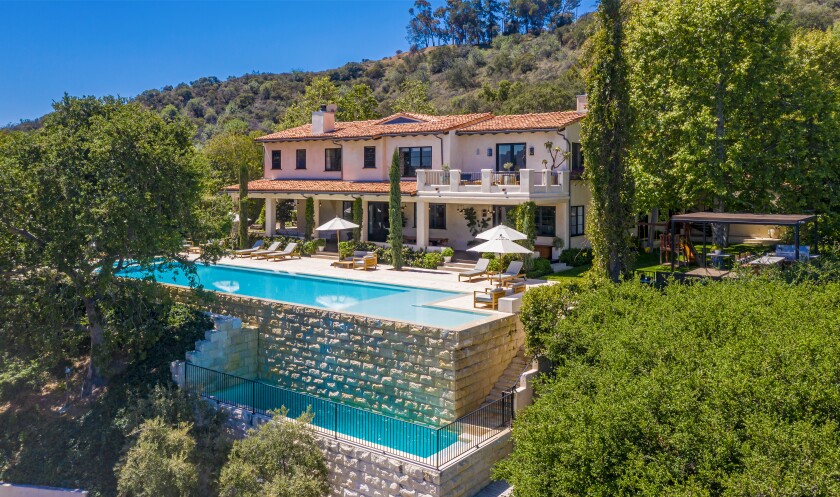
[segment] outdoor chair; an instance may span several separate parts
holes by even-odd
[[[256,241],[252,247],[248,249],[236,250],[234,252],[234,258],[243,257],[250,257],[251,254],[261,249],[264,242],[262,239]]]
[[[283,251],[275,252],[267,254],[266,258],[275,261],[279,261],[288,259],[296,257],[301,258],[300,252],[297,242],[292,242],[287,245]]]
[[[356,269],[366,270],[371,269],[377,269],[378,265],[378,257],[374,254],[368,254],[360,258],[354,257],[353,262],[353,268]]]
[[[523,280],[522,282],[517,282],[510,285],[506,290],[506,295],[515,295],[525,293],[527,286]]]
[[[478,277],[482,277],[487,274],[487,270],[489,266],[489,260],[484,258],[480,258],[477,262],[473,269],[458,274],[458,279],[460,283],[462,278],[467,278],[471,283],[473,278]]]
[[[499,281],[501,285],[507,285],[516,281],[519,280],[525,281],[525,277],[522,273],[523,261],[512,261],[509,265],[506,271],[505,271],[499,275]]]
[[[261,259],[268,258],[268,256],[276,251],[280,246],[282,242],[280,241],[276,241],[269,246],[268,249],[254,251],[254,252],[250,253],[250,256],[255,259]]]
[[[500,298],[505,297],[506,293],[506,289],[502,288],[489,288],[482,291],[478,290],[474,291],[474,308],[478,308],[480,307],[492,309],[494,310],[498,308],[498,302]]]

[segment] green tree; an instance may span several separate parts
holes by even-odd
[[[425,114],[434,114],[435,110],[430,101],[428,94],[428,85],[422,81],[410,79],[403,82],[400,86],[399,93],[392,106],[393,111],[398,112],[407,112]]]
[[[240,176],[240,167],[247,166],[249,178],[261,178],[263,174],[263,153],[262,146],[254,141],[255,136],[246,132],[232,131],[225,131],[211,137],[200,150],[207,160],[207,169],[208,190],[215,192],[219,192],[225,187],[238,183]]]
[[[127,453],[119,472],[118,491],[120,496],[129,497],[185,497],[198,495],[198,471],[196,465],[192,460],[196,444],[189,433],[190,425],[180,424],[175,428],[168,427],[161,418],[154,418],[142,423],[138,441]]]
[[[515,229],[520,232],[526,235],[527,239],[522,241],[524,246],[532,250],[537,236],[536,223],[536,205],[533,201],[529,201],[523,203],[516,207],[515,216]]]
[[[304,225],[304,237],[307,241],[312,239],[313,232],[315,227],[315,201],[313,197],[307,197],[305,202]]]
[[[353,223],[359,225],[359,228],[355,228],[353,231],[353,237],[354,241],[359,242],[361,241],[361,227],[363,223],[363,202],[361,197],[356,197],[353,202],[352,209],[352,215]]]
[[[631,135],[630,97],[627,80],[627,64],[624,52],[624,13],[620,0],[605,0],[600,3],[597,13],[599,26],[592,43],[592,66],[588,75],[589,114],[582,124],[581,143],[587,165],[584,175],[592,190],[592,207],[590,211],[589,238],[595,255],[594,268],[617,282],[630,271],[633,254],[629,233],[634,214],[635,192],[633,176],[630,171],[627,158]]]
[[[65,96],[45,119],[41,130],[24,136],[5,150],[0,160],[0,246],[8,253],[1,257],[22,273],[46,268],[66,279],[81,300],[85,311],[90,339],[89,386],[103,384],[112,353],[107,349],[105,331],[100,305],[113,289],[115,274],[131,263],[149,266],[159,257],[183,261],[181,253],[184,236],[190,236],[199,244],[211,238],[221,238],[230,227],[229,220],[202,215],[196,211],[204,208],[199,170],[191,140],[193,130],[181,121],[166,121],[158,114],[135,104],[116,99],[74,98]],[[211,245],[202,254],[203,260],[213,260],[221,255],[222,247]]]
[[[374,96],[373,90],[366,84],[361,83],[355,85],[339,97],[337,119],[341,121],[352,121],[378,119],[380,116],[377,111],[379,103]]]
[[[248,187],[249,180],[248,173],[248,166],[241,163],[239,173],[239,212],[238,235],[239,249],[247,249],[249,246],[248,232],[249,222],[249,210]]]
[[[642,0],[628,27],[628,58],[631,62],[630,82],[633,111],[637,119],[634,135],[639,139],[633,149],[632,158],[642,207],[680,210],[707,206],[718,212],[746,210],[756,212],[771,210],[780,182],[779,169],[780,117],[785,111],[780,106],[780,77],[785,71],[784,52],[790,36],[788,26],[776,14],[776,0]],[[724,227],[717,224],[714,228],[714,243],[723,246],[727,240]]]
[[[397,270],[401,270],[403,265],[403,235],[402,231],[403,221],[402,217],[401,184],[402,169],[398,150],[395,149],[393,154],[389,173],[390,185],[389,208],[389,231],[388,238],[391,254],[391,265]]]
[[[284,130],[306,124],[311,122],[311,114],[319,109],[321,105],[334,103],[339,104],[340,94],[338,87],[326,76],[317,78],[313,79],[311,83],[305,87],[304,94],[287,109],[278,127],[278,130]]]
[[[514,486],[517,497],[540,497],[548,495],[734,496],[739,495],[835,495],[840,489],[836,475],[840,469],[840,431],[836,417],[840,404],[836,386],[840,347],[836,339],[836,323],[840,320],[839,283],[794,285],[764,278],[698,285],[671,285],[664,292],[631,282],[607,285],[575,295],[572,309],[528,305],[539,330],[554,322],[552,333],[541,335],[547,358],[558,364],[550,379],[546,377],[534,404],[518,415],[513,429],[514,453],[497,467],[496,475]]]
[[[285,419],[285,411],[274,412],[274,419],[249,432],[245,438],[234,443],[229,459],[220,476],[220,494],[224,496],[253,497],[322,497],[328,493],[326,462],[311,427],[312,413],[306,413],[296,420]]]

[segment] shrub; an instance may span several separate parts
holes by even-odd
[[[425,252],[423,258],[423,263],[422,267],[428,269],[436,269],[444,264],[444,256],[439,252]]]
[[[526,347],[529,355],[540,356],[544,355],[547,349],[547,340],[551,339],[554,335],[557,322],[561,319],[571,310],[580,290],[579,286],[567,284],[550,284],[531,287],[523,296],[520,318],[523,324],[526,338]]]
[[[446,247],[441,250],[441,255],[445,257],[453,257],[455,253],[454,249],[450,247]]]
[[[543,258],[532,259],[532,269],[526,273],[529,278],[538,278],[553,273],[553,270],[551,266],[551,262],[547,259]]]
[[[323,497],[328,491],[326,462],[309,423],[312,419],[312,413],[305,413],[297,420],[287,419],[285,410],[274,412],[274,419],[254,430],[250,430],[244,439],[235,442],[229,459],[220,476],[220,494],[224,496],[253,497]]]
[[[560,256],[559,260],[564,263],[570,266],[575,267],[592,264],[593,256],[591,248],[585,248],[581,249],[575,248],[570,248],[563,251]]]
[[[198,470],[192,459],[196,443],[189,434],[190,426],[186,424],[180,424],[175,428],[168,427],[161,418],[154,418],[143,423],[137,443],[127,452],[125,460],[119,472],[118,491],[120,495],[130,497],[182,497],[198,495]]]
[[[533,289],[526,292],[529,336],[536,331],[547,357],[558,363],[554,375],[540,386],[537,401],[520,415],[514,425],[514,453],[498,466],[495,476],[513,484],[518,496],[564,495],[802,495],[804,488],[825,496],[839,491],[834,477],[840,469],[840,430],[837,423],[840,346],[836,338],[840,317],[840,283],[792,285],[778,279],[759,278],[693,285],[671,285],[663,292],[631,282],[606,286],[574,296],[574,309],[565,309],[564,319],[557,319],[554,299]]]

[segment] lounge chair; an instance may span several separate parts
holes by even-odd
[[[494,309],[494,310],[498,308],[498,302],[500,298],[505,297],[506,293],[506,289],[502,288],[489,288],[482,291],[474,290],[474,308],[482,307],[487,308]]]
[[[258,251],[262,246],[264,242],[263,240],[257,240],[252,247],[248,249],[236,250],[234,252],[234,258],[243,257],[250,257],[252,253]]]
[[[505,271],[499,275],[499,281],[500,285],[506,285],[514,282],[518,280],[525,281],[525,277],[522,273],[523,261],[512,261],[509,265],[506,271]]]
[[[272,254],[267,254],[266,258],[275,261],[279,261],[294,257],[301,258],[300,251],[298,248],[298,242],[292,242],[287,245],[283,251],[275,252],[270,253]]]
[[[280,246],[282,242],[280,241],[276,241],[269,246],[268,249],[262,250],[258,250],[251,253],[250,256],[255,259],[261,259],[268,258],[269,255],[277,251]]]
[[[477,262],[472,270],[465,271],[458,274],[458,279],[460,283],[462,278],[467,278],[471,283],[473,278],[477,277],[486,276],[489,263],[489,259],[481,258]]]
[[[364,270],[373,269],[377,269],[378,265],[378,257],[374,254],[368,254],[360,258],[354,256],[353,263],[353,269],[359,269]]]

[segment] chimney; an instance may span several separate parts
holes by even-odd
[[[335,130],[335,115],[337,107],[334,103],[329,105],[321,105],[320,110],[312,113],[312,134],[322,134],[331,132]]]
[[[588,94],[577,95],[577,107],[576,111],[580,113],[588,113]]]

